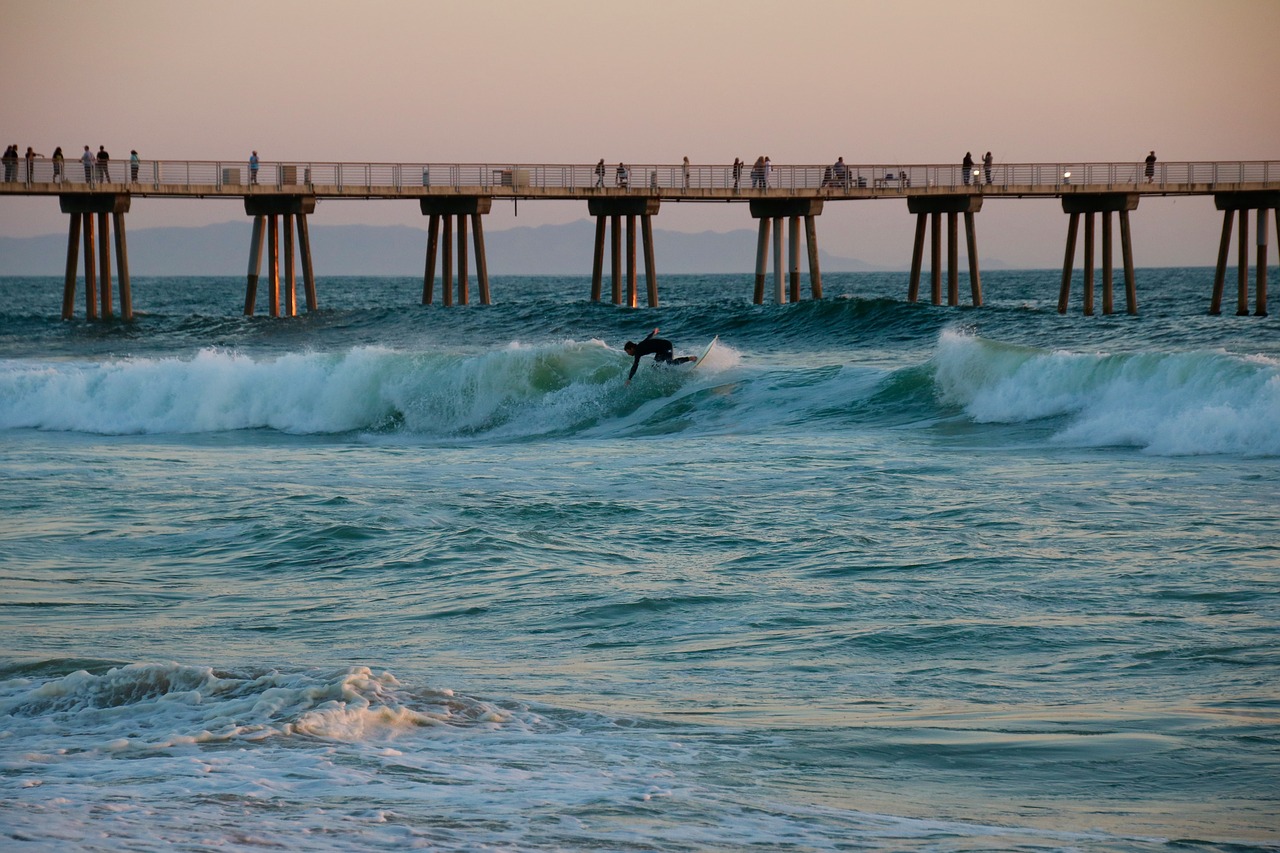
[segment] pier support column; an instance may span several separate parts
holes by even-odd
[[[596,216],[596,224],[593,257],[592,285],[590,298],[592,302],[599,302],[602,295],[603,265],[606,231],[606,216]]]
[[[621,215],[614,214],[610,216],[611,240],[611,297],[613,305],[621,305],[623,301],[622,266],[622,246]]]
[[[125,221],[123,213],[113,212],[112,216],[115,228],[115,239],[117,271],[119,284],[119,296],[122,319],[131,320],[133,316],[127,249],[127,240],[125,230]]]
[[[86,292],[85,296],[86,320],[98,320],[98,303],[97,266],[94,218],[94,213],[82,213]]]
[[[1259,208],[1257,212],[1257,244],[1256,277],[1255,316],[1267,316],[1267,266],[1268,208]]]
[[[967,253],[969,266],[971,293],[971,302],[974,307],[981,307],[983,303],[981,281],[977,248],[975,218],[973,211],[964,211]]]
[[[822,287],[816,231],[815,215],[806,215],[804,219],[810,279],[811,298],[819,300],[823,298]]]
[[[294,225],[292,216],[285,215],[282,222],[284,252],[285,256],[285,285],[283,310],[286,316],[293,317],[297,316],[295,255],[294,246]]]
[[[1256,231],[1255,316],[1267,316],[1267,244],[1269,237],[1269,212],[1276,211],[1277,240],[1280,240],[1280,191],[1251,191],[1215,194],[1215,206],[1224,213],[1223,225],[1209,314],[1220,314],[1230,247],[1233,219],[1239,218],[1237,316],[1248,315],[1249,239],[1248,211],[1257,210]]]
[[[79,244],[82,217],[76,213],[69,216],[70,222],[64,286],[64,294],[61,319],[68,320],[73,319],[74,311],[75,286],[78,272]]]
[[[1091,317],[1094,313],[1094,258],[1095,236],[1094,215],[1091,211],[1083,214],[1085,227],[1084,240],[1084,257],[1083,261],[1084,271],[1084,299],[1083,314]]]
[[[783,217],[774,217],[773,228],[774,285],[775,302],[783,305],[786,301],[786,293],[783,282]]]
[[[768,251],[772,219],[768,217],[761,217],[759,221],[755,273],[755,283],[753,297],[753,304],[763,304],[767,271]]]
[[[942,213],[947,214],[947,301],[950,306],[959,306],[958,225],[958,214],[964,214],[972,306],[982,306],[982,296],[974,215],[982,209],[983,197],[975,194],[952,195],[912,196],[907,199],[909,211],[917,216],[908,293],[908,302],[918,301],[926,230],[931,230],[931,301],[933,305],[942,305]]]
[[[481,214],[471,214],[474,251],[475,255],[477,279],[480,292],[481,305],[491,305],[491,296],[488,277]]]
[[[318,310],[318,301],[315,283],[308,224],[306,215],[295,215],[295,219],[297,224],[307,312]]]
[[[1068,307],[1077,234],[1081,215],[1085,216],[1085,232],[1083,265],[1084,277],[1084,293],[1083,314],[1090,315],[1094,314],[1095,213],[1102,213],[1103,315],[1113,313],[1113,250],[1111,213],[1119,214],[1125,281],[1127,313],[1137,314],[1137,303],[1128,213],[1137,207],[1139,195],[1131,193],[1073,193],[1062,197],[1063,209],[1070,217],[1057,312],[1064,315]]]
[[[656,273],[656,256],[653,243],[652,216],[644,215],[641,219],[642,239],[648,303],[650,307],[658,307],[658,291]]]
[[[267,216],[268,228],[268,251],[269,299],[270,313],[273,318],[280,317],[280,287],[279,218],[279,214],[271,214]]]
[[[315,210],[315,197],[296,195],[255,195],[244,197],[246,214],[254,218],[247,273],[244,316],[253,316],[256,310],[257,294],[265,238],[268,269],[268,302],[271,317],[297,316],[295,255],[300,255],[307,308],[309,312],[318,309],[308,225],[306,217]],[[284,249],[284,288],[281,292],[281,241]]]
[[[453,217],[446,214],[443,219],[442,248],[441,285],[442,300],[445,307],[453,307],[453,271],[454,267],[453,254]]]
[[[259,215],[254,216],[248,265],[244,312],[244,316],[253,316],[256,303],[257,288],[261,270],[261,261],[265,236],[265,216]]]
[[[102,319],[108,319],[113,316],[112,295],[112,285],[110,267],[111,254],[110,243],[110,230],[108,214],[100,211],[97,215],[99,236],[99,314]]]
[[[636,228],[636,217],[633,213],[626,217],[626,305],[630,308],[636,308],[638,304],[637,283]]]
[[[588,200],[588,213],[596,219],[596,227],[593,258],[591,299],[597,303],[601,298],[606,229],[610,230],[610,245],[613,304],[638,307],[636,223],[639,218],[640,243],[639,252],[645,265],[646,288],[649,307],[658,307],[659,301],[656,268],[656,254],[653,240],[652,217],[658,213],[661,200],[655,197],[632,197],[628,198],[604,198]],[[625,255],[626,287],[624,296],[622,279],[623,273],[623,217],[625,217],[626,237]]]
[[[476,263],[476,273],[481,305],[492,304],[483,236],[482,216],[491,212],[492,198],[487,196],[449,196],[445,197],[427,197],[419,200],[422,215],[429,217],[428,234],[422,304],[431,304],[433,300],[437,253],[441,255],[441,292],[446,308],[454,305],[453,277],[455,248],[457,252],[457,304],[469,305],[469,277],[467,246],[468,218],[471,225],[473,251]],[[455,247],[454,237],[455,222],[457,235]],[[443,219],[443,236],[439,233]]]
[[[116,264],[120,287],[120,314],[125,321],[133,318],[124,218],[130,207],[130,195],[104,194],[65,196],[59,197],[61,211],[69,215],[68,250],[65,274],[62,319],[73,319],[76,283],[78,244],[82,242],[85,261],[86,319],[111,318],[113,314],[111,274],[111,222],[115,225]],[[99,234],[95,240],[95,218]]]
[[[815,217],[822,213],[824,199],[754,199],[749,202],[751,216],[760,221],[756,258],[756,273],[753,303],[763,305],[771,230],[773,239],[775,300],[778,304],[799,300],[801,292],[799,236],[799,222],[802,217],[805,223],[811,299],[822,299],[822,288],[818,257]],[[783,232],[783,219],[789,220],[790,277],[789,285],[784,285]]]
[[[423,284],[422,304],[427,305],[433,303],[434,293],[434,285],[439,243],[440,223],[441,215],[430,215],[428,227],[428,236]]]
[[[788,251],[789,271],[788,270],[789,301],[796,302],[800,300],[800,259],[799,252],[800,218],[792,215],[789,219]]]

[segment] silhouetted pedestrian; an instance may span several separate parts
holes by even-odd
[[[629,182],[629,173],[627,168],[621,161],[617,167],[615,177],[617,186],[624,189],[628,188]]]
[[[97,164],[99,177],[103,183],[110,183],[110,174],[109,169],[110,157],[104,146],[101,145],[97,154]]]
[[[251,184],[258,184],[259,159],[258,154],[255,149],[251,154],[249,161],[249,165]],[[424,180],[424,186],[426,183],[425,178]]]
[[[8,183],[13,181],[16,173],[18,156],[17,149],[17,145],[13,144],[5,149],[3,156],[3,162],[4,182]]]
[[[131,150],[130,161],[130,168],[131,182],[137,183],[140,165],[140,161],[138,153],[136,150]]]
[[[605,179],[606,171],[605,162],[603,158],[601,158],[595,168],[596,181],[595,186],[599,188],[603,188]]]
[[[735,157],[732,169],[733,189],[737,192],[740,188],[740,181],[743,168],[743,163],[739,158]]]
[[[1145,175],[1147,183],[1152,183],[1154,176],[1155,166],[1157,159],[1153,149],[1145,159]]]
[[[682,185],[684,189],[688,189],[690,185],[690,163],[689,159],[686,155],[683,159],[682,170]]]
[[[966,153],[962,161],[962,179],[965,186],[969,185],[972,174],[974,162],[970,151]]]
[[[64,169],[64,162],[65,160],[63,152],[60,146],[56,147],[52,156],[53,172],[53,179],[55,183],[61,183]]]
[[[989,185],[992,183],[992,170],[993,158],[992,154],[989,150],[983,157],[985,179],[985,183]]]
[[[28,184],[34,182],[35,171],[34,171],[35,161],[37,157],[43,157],[44,155],[36,153],[30,145],[25,152],[26,178]]]

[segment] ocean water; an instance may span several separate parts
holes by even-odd
[[[907,304],[905,273],[826,275],[826,300],[754,307],[751,276],[664,276],[659,310],[590,303],[588,278],[495,278],[493,306],[422,307],[414,278],[320,278],[321,311],[289,320],[240,316],[240,278],[135,278],[135,322],[60,322],[60,280],[0,278],[0,846],[7,850],[543,850],[1246,851],[1280,850],[1280,320],[1207,314],[1212,269],[1140,269],[1140,315],[1090,316],[1056,314],[1057,271],[987,272],[984,309]],[[628,386],[622,344],[658,326],[682,354],[721,343],[697,369],[643,366]]]

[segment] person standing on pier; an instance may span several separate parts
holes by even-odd
[[[735,157],[732,169],[733,186],[734,192],[739,191],[740,187],[740,181],[743,168],[743,163],[739,158]]]
[[[4,183],[12,182],[16,171],[17,157],[17,145],[13,144],[5,149],[3,156],[3,163]]]
[[[131,150],[130,161],[130,167],[131,183],[137,183],[140,164],[140,159],[137,150]]]
[[[65,158],[62,150],[59,146],[55,148],[52,156],[53,170],[53,179],[54,183],[61,183],[62,179]]]
[[[94,158],[89,146],[85,144],[83,153],[81,159],[84,168],[85,184],[93,184],[93,178]]]
[[[258,184],[259,157],[255,149],[251,154],[249,161],[249,165],[251,184]]]
[[[605,162],[603,158],[601,158],[595,168],[596,181],[595,186],[599,188],[603,188],[605,179],[606,171]]]
[[[766,155],[764,159],[762,188],[767,189],[770,183],[771,173],[772,172],[771,159]]]
[[[29,185],[34,182],[34,167],[36,158],[45,156],[36,152],[29,145],[25,153],[26,177],[26,181]]]
[[[751,183],[752,189],[759,188],[763,181],[764,167],[764,159],[762,155],[757,158],[753,166],[751,173]]]
[[[616,174],[616,183],[619,188],[627,189],[629,184],[629,175],[627,167],[621,162],[617,165]]]
[[[110,159],[109,154],[103,145],[100,145],[99,151],[97,155],[97,162],[99,177],[103,183],[110,183],[109,163]]]
[[[969,186],[974,162],[970,151],[966,153],[962,161],[962,175],[963,185]]]
[[[1152,183],[1154,176],[1155,166],[1157,159],[1153,149],[1145,159],[1145,175],[1147,183]]]
[[[989,150],[983,157],[985,183],[989,186],[992,182],[992,173],[993,155]]]
[[[690,163],[689,159],[686,155],[683,159],[682,170],[682,175],[683,189],[688,189],[690,185]]]

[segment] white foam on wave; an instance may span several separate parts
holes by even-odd
[[[367,345],[336,353],[292,353],[270,359],[206,348],[192,357],[130,358],[98,362],[0,361],[0,429],[29,428],[107,434],[156,434],[212,432],[264,428],[297,434],[323,434],[378,429],[401,418],[405,430],[436,436],[466,435],[502,428],[515,435],[562,427],[576,417],[590,416],[599,403],[598,385],[621,370],[621,359],[610,357],[602,343],[567,343],[535,347],[515,345],[483,354],[408,353]]]
[[[1075,446],[1132,446],[1157,455],[1231,454],[1249,456],[1280,456],[1280,433],[1274,426],[1280,419],[1280,363],[1263,356],[1244,356],[1221,352],[1151,353],[1120,354],[1057,352],[1001,344],[951,330],[942,333],[935,358],[935,380],[938,393],[945,403],[961,406],[975,421],[987,423],[1019,423],[1054,417],[1067,417],[1068,424],[1056,434],[1056,441]]]
[[[336,353],[301,352],[271,358],[206,348],[190,357],[136,357],[97,362],[34,362],[29,360],[0,362],[0,429],[28,428],[105,434],[182,434],[268,428],[292,434],[331,434],[351,432],[392,432],[435,439],[466,438],[514,439],[582,430],[607,421],[634,405],[633,392],[666,393],[663,381],[644,372],[631,393],[621,381],[630,365],[629,359],[598,341],[566,341],[532,346],[515,342],[488,352],[406,352],[365,345]],[[688,383],[736,365],[739,355],[722,344],[711,353],[706,369],[673,371],[665,378]]]
[[[408,693],[390,673],[375,674],[363,666],[328,672],[271,672],[253,675],[218,674],[209,668],[167,663],[146,663],[113,668],[102,674],[80,671],[42,683],[21,679],[4,682],[0,694],[0,720],[4,737],[38,741],[41,735],[76,729],[82,748],[119,752],[127,750],[161,750],[183,744],[249,741],[300,736],[350,742],[392,738],[398,732],[420,727],[502,724],[510,717],[492,705],[462,700],[449,691]]]

